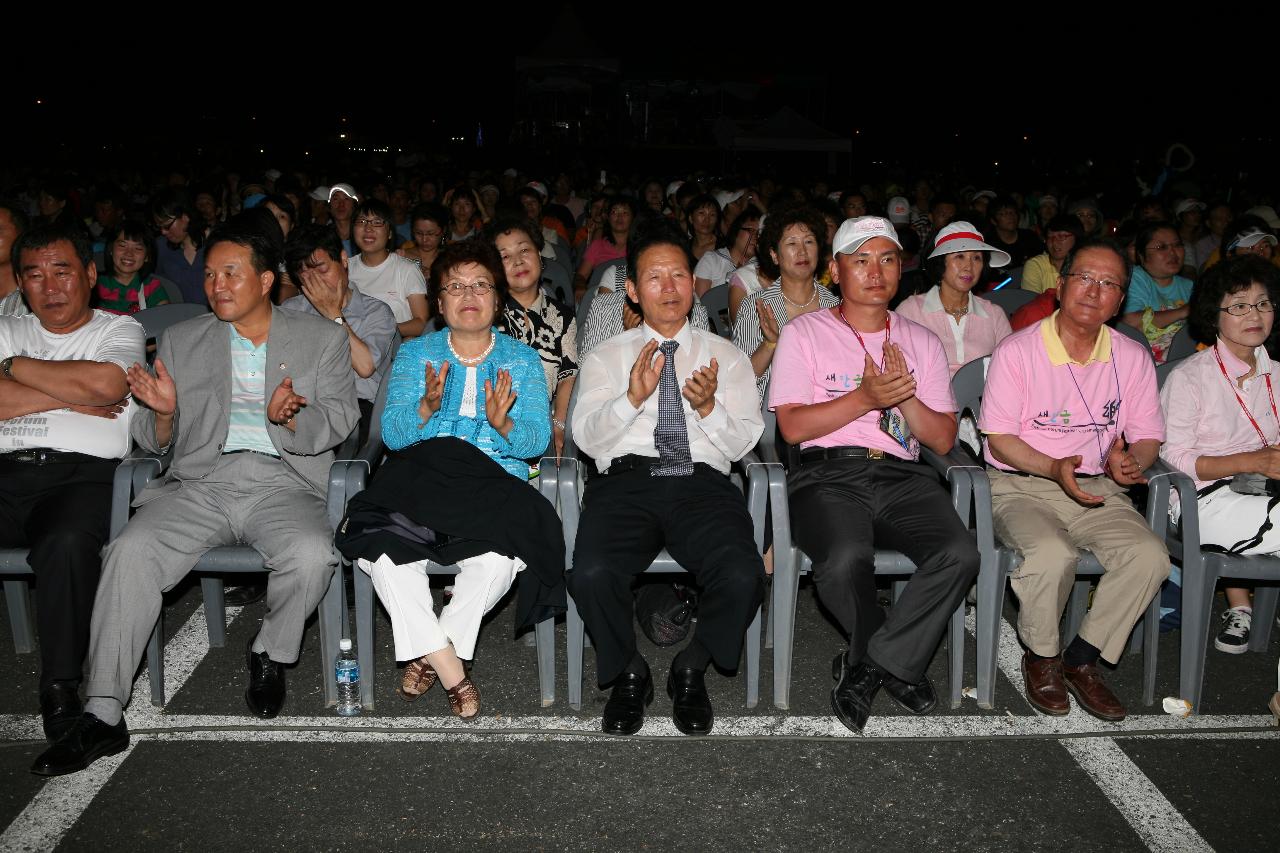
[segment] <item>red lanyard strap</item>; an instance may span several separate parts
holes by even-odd
[[[880,364],[881,371],[884,371],[885,358],[885,354],[891,341],[891,316],[890,312],[886,311],[885,340],[882,349],[882,356]],[[841,319],[854,335],[868,357],[869,351],[860,333],[849,322],[843,313],[843,304],[836,310]]]
[[[1232,391],[1239,405],[1262,441],[1263,448],[1268,447],[1269,443],[1263,431],[1236,389],[1236,384],[1230,379],[1215,342],[1213,349],[1214,354],[1221,372]],[[1280,414],[1277,410],[1270,374],[1266,373],[1265,379],[1272,411],[1278,426],[1280,426]]]

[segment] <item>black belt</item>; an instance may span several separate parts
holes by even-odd
[[[231,455],[249,453],[263,456],[272,459],[279,459],[280,457],[264,452],[246,448],[229,451],[225,451],[220,455]]]
[[[1030,473],[1019,470],[1011,470],[1007,471],[988,464],[988,469],[999,471],[1000,473],[1023,477],[1040,477],[1046,479],[1040,475]],[[1074,477],[1078,480],[1083,479],[1093,479],[1106,477],[1105,473],[1091,474],[1084,474],[1076,472]]]
[[[635,454],[627,454],[612,460],[608,469],[600,474],[603,476],[611,476],[636,470],[642,470],[647,471],[662,464],[658,458],[643,456]],[[702,470],[723,477],[728,475],[705,463],[695,462],[694,467],[695,471]]]
[[[53,464],[82,464],[108,462],[118,462],[118,460],[104,458],[81,453],[39,448],[31,448],[0,454],[0,460],[38,465]]]
[[[878,448],[870,448],[858,446],[840,446],[836,447],[816,447],[800,450],[800,461],[802,465],[815,463],[820,461],[849,458],[875,460],[890,460],[915,464],[913,460],[903,459]]]

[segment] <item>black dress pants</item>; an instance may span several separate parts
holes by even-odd
[[[28,561],[36,575],[36,619],[41,655],[40,687],[55,681],[80,681],[87,647],[93,605],[101,567],[100,551],[108,539],[112,482],[119,460],[76,455],[79,459],[41,464],[0,459],[0,547],[30,547]]]
[[[812,559],[815,585],[820,599],[850,636],[850,659],[856,662],[866,656],[895,676],[910,683],[921,682],[950,617],[978,574],[979,558],[974,541],[955,512],[948,493],[938,484],[934,470],[926,465],[890,459],[873,460],[850,458],[821,461],[800,467],[790,478],[789,489],[791,524],[796,544]],[[904,553],[918,568],[887,618],[879,605],[874,575],[874,551],[877,547]]]
[[[710,652],[716,665],[724,670],[736,670],[746,632],[763,597],[764,567],[755,542],[744,495],[723,475],[699,463],[691,476],[652,477],[647,467],[591,478],[586,488],[568,587],[596,649],[599,684],[606,685],[620,675],[636,654],[632,581],[645,570],[665,545],[671,556],[693,575],[700,592],[695,638]]]

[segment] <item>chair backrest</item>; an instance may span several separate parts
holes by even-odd
[[[179,285],[168,278],[157,276],[169,304],[177,304],[186,302],[184,296]]]
[[[967,411],[976,418],[979,414],[986,376],[991,357],[984,356],[967,363],[960,368],[951,380],[952,388],[961,416]]]
[[[358,450],[358,457],[367,460],[372,465],[384,455],[385,449],[381,435],[381,422],[387,399],[389,386],[395,359],[403,340],[398,331],[392,338],[389,366],[382,378],[372,411],[366,443],[364,447]]]
[[[1170,360],[1156,367],[1156,375],[1158,388],[1162,389],[1165,382],[1172,371],[1178,366],[1180,362]]]
[[[711,288],[701,297],[701,301],[707,312],[712,331],[723,337],[731,339],[733,334],[732,324],[729,322],[728,313],[729,284],[722,284]]]
[[[1134,327],[1122,321],[1116,322],[1113,327],[1115,331],[1141,344],[1150,356],[1151,354],[1150,343],[1142,332]]]
[[[558,263],[549,262],[543,264],[542,279],[542,286],[546,292],[565,305],[573,305],[572,278],[570,273]]]
[[[1197,343],[1192,337],[1189,328],[1185,323],[1174,336],[1167,351],[1166,362],[1172,362],[1194,354],[1197,350]]]
[[[601,286],[614,290],[618,290],[618,272],[620,268],[625,270],[625,261],[612,261],[598,265],[593,271],[581,301],[577,307],[576,317],[581,318],[580,325],[585,324],[586,319],[589,315],[591,301]]]
[[[1020,308],[1035,299],[1039,294],[1029,291],[1018,289],[1015,281],[997,290],[993,290],[981,296],[998,306],[1010,317]]]
[[[134,319],[143,326],[147,339],[153,339],[158,338],[170,327],[176,324],[202,315],[208,312],[208,308],[202,305],[191,303],[176,303],[156,306],[142,310],[132,315]]]

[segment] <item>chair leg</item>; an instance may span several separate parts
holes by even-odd
[[[358,661],[361,671],[361,702],[363,710],[370,711],[375,707],[374,690],[374,633],[375,609],[374,592],[371,577],[367,572],[353,564],[357,633],[357,651]],[[327,680],[335,681],[332,677]]]
[[[1184,565],[1182,580],[1182,617],[1180,649],[1179,694],[1191,704],[1192,713],[1201,713],[1200,704],[1214,589],[1217,578],[1217,570],[1206,563],[1195,569],[1190,563]]]
[[[148,642],[147,651],[147,660],[151,700],[152,705],[158,708],[164,708],[165,702],[163,643],[163,630],[164,616],[162,608]]]
[[[763,606],[758,608],[752,622],[747,631],[745,643],[746,657],[745,677],[746,681],[746,706],[749,710],[758,706],[759,698],[761,652],[761,638]]]
[[[331,576],[328,588],[319,605],[320,653],[320,663],[325,705],[327,707],[336,706],[338,699],[334,667],[339,650],[339,643],[343,635],[343,628],[344,570],[341,560]],[[362,683],[364,678],[372,679],[373,674],[371,670],[367,671],[361,665],[360,672]]]
[[[906,579],[892,581],[891,594],[891,602],[893,606],[896,606],[901,596],[905,590],[908,582]]]
[[[535,627],[539,684],[542,707],[548,707],[554,704],[555,698],[555,675],[554,616],[540,621]]]
[[[994,559],[986,560],[980,570],[977,582],[977,602],[975,607],[976,661],[976,689],[979,708],[993,709],[1000,633],[1005,587],[1005,579],[1011,568],[1012,555],[1001,550]]]
[[[765,616],[766,618],[764,640],[763,646],[766,650],[774,648],[774,636],[775,628],[772,598],[773,580],[773,574],[766,579],[765,592],[765,598],[767,603]]]
[[[1088,610],[1088,599],[1091,582],[1088,578],[1077,580],[1074,584],[1070,597],[1060,639],[1060,646],[1065,649],[1078,633]]]
[[[26,578],[25,579],[5,580],[3,584],[9,618],[11,624],[15,651],[20,654],[28,654],[34,650],[34,636],[29,599],[29,582]]]
[[[224,588],[222,579],[214,576],[201,575],[201,584],[210,648],[225,648],[226,640],[226,630]]]
[[[1154,704],[1159,638],[1160,608],[1160,594],[1158,589],[1141,622],[1141,639],[1144,651],[1143,660],[1143,703],[1149,707]]]
[[[775,552],[775,567],[773,587],[772,616],[774,627],[773,669],[774,707],[783,710],[789,709],[789,697],[794,646],[794,622],[798,596],[799,572],[799,557],[788,555],[784,558]]]
[[[576,711],[580,711],[582,707],[584,638],[585,628],[572,596],[568,596],[566,618],[567,642],[566,646],[567,658],[567,689],[569,706]]]
[[[952,709],[959,708],[962,702],[964,666],[965,631],[965,603],[963,599],[951,618],[949,625],[948,654],[950,682],[950,701]]]
[[[1255,587],[1253,599],[1253,614],[1249,650],[1255,652],[1267,652],[1271,632],[1277,608],[1277,603],[1280,598],[1280,586],[1272,584],[1260,584]]]

